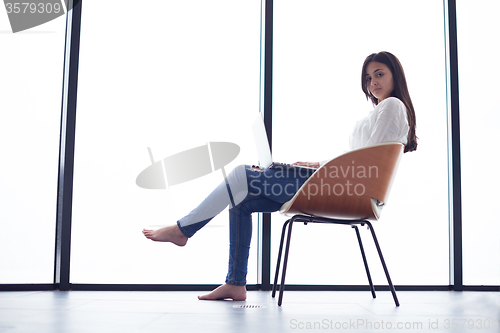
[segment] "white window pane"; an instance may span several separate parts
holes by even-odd
[[[5,11],[0,10],[0,37],[2,48],[0,66],[1,79],[0,84],[0,149],[1,153],[0,164],[0,283],[53,283],[57,189],[58,160],[65,31],[65,17],[60,17],[52,21],[34,28],[13,34]]]
[[[287,162],[328,160],[348,149],[348,138],[356,122],[374,109],[362,93],[360,78],[363,61],[369,54],[381,51],[389,51],[398,57],[404,68],[416,114],[419,142],[418,151],[404,154],[388,203],[379,222],[374,225],[394,283],[401,285],[447,285],[449,280],[447,136],[444,24],[443,4],[439,1],[334,1],[318,0],[308,1],[305,7],[303,1],[275,1],[273,139],[273,154],[276,161]],[[287,282],[301,284],[368,284],[354,230],[340,226],[309,225],[297,227],[294,233]],[[369,233],[364,228],[363,233],[368,258],[376,284],[385,284],[386,280]],[[273,216],[273,241],[280,233],[283,217]],[[277,256],[277,240],[273,249],[273,260]]]
[[[492,210],[497,204],[497,190],[500,185],[500,178],[498,174],[498,160],[495,145],[497,141],[497,126],[500,120],[500,102],[498,98],[498,86],[495,71],[500,47],[497,41],[500,33],[497,15],[500,10],[500,3],[495,0],[482,0],[473,2],[457,0],[458,43],[459,49],[458,57],[459,61],[460,111],[462,174],[463,241],[463,279],[465,285],[500,285],[500,231],[499,218]]]
[[[260,1],[222,1],[166,1],[142,4],[132,1],[123,1],[119,4],[88,2],[83,5],[77,126],[73,221],[71,283],[150,283],[173,284],[215,284],[224,282],[227,269],[229,244],[227,210],[214,219],[182,248],[169,244],[151,242],[142,235],[142,228],[173,224],[190,211],[223,180],[222,171],[164,190],[144,190],[135,184],[137,175],[151,163],[147,147],[151,147],[154,159],[158,160],[211,141],[226,141],[238,144],[241,149],[239,156],[225,168],[228,173],[238,164],[252,164],[256,159],[252,135],[249,125],[259,108],[260,34]],[[257,283],[257,255],[254,236],[250,257],[248,283]]]

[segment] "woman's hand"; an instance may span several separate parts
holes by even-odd
[[[315,168],[319,168],[320,166],[319,162],[302,162],[301,161],[293,163],[293,165],[303,166],[308,167]]]

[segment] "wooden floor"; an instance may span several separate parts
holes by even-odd
[[[196,296],[202,292],[140,292],[44,291],[40,292],[0,292],[0,333],[18,332],[57,333],[87,332],[91,333],[162,332],[215,332],[219,333],[236,332],[274,333],[279,332],[484,332],[500,332],[498,325],[500,318],[500,292],[398,292],[401,307],[395,307],[390,292],[378,292],[376,299],[371,298],[370,292],[332,292],[290,291],[285,292],[283,306],[278,307],[268,291],[249,291],[247,302],[219,301],[199,301]]]

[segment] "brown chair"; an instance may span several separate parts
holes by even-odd
[[[293,215],[283,226],[272,294],[275,297],[285,235],[287,236],[278,302],[281,307],[284,290],[286,271],[292,230],[293,222],[336,224],[349,225],[355,229],[373,298],[376,296],[359,232],[358,225],[367,225],[371,233],[381,261],[395,304],[400,305],[372,225],[368,220],[379,220],[382,209],[386,202],[405,146],[400,143],[384,143],[351,151],[337,157],[331,160],[322,166],[307,180],[293,198],[281,206],[280,213],[288,215]]]

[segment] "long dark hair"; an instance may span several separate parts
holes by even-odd
[[[378,105],[378,99],[372,95],[368,87],[367,81],[365,77],[366,75],[366,69],[369,63],[374,61],[385,64],[390,70],[393,77],[394,89],[391,94],[391,97],[395,97],[401,100],[404,104],[406,108],[409,128],[407,143],[403,152],[415,151],[417,147],[417,137],[415,132],[416,128],[416,120],[415,113],[408,89],[404,71],[400,62],[397,57],[390,53],[384,51],[377,53],[373,53],[366,58],[363,65],[361,79],[362,89],[367,98],[371,100],[374,105]]]

